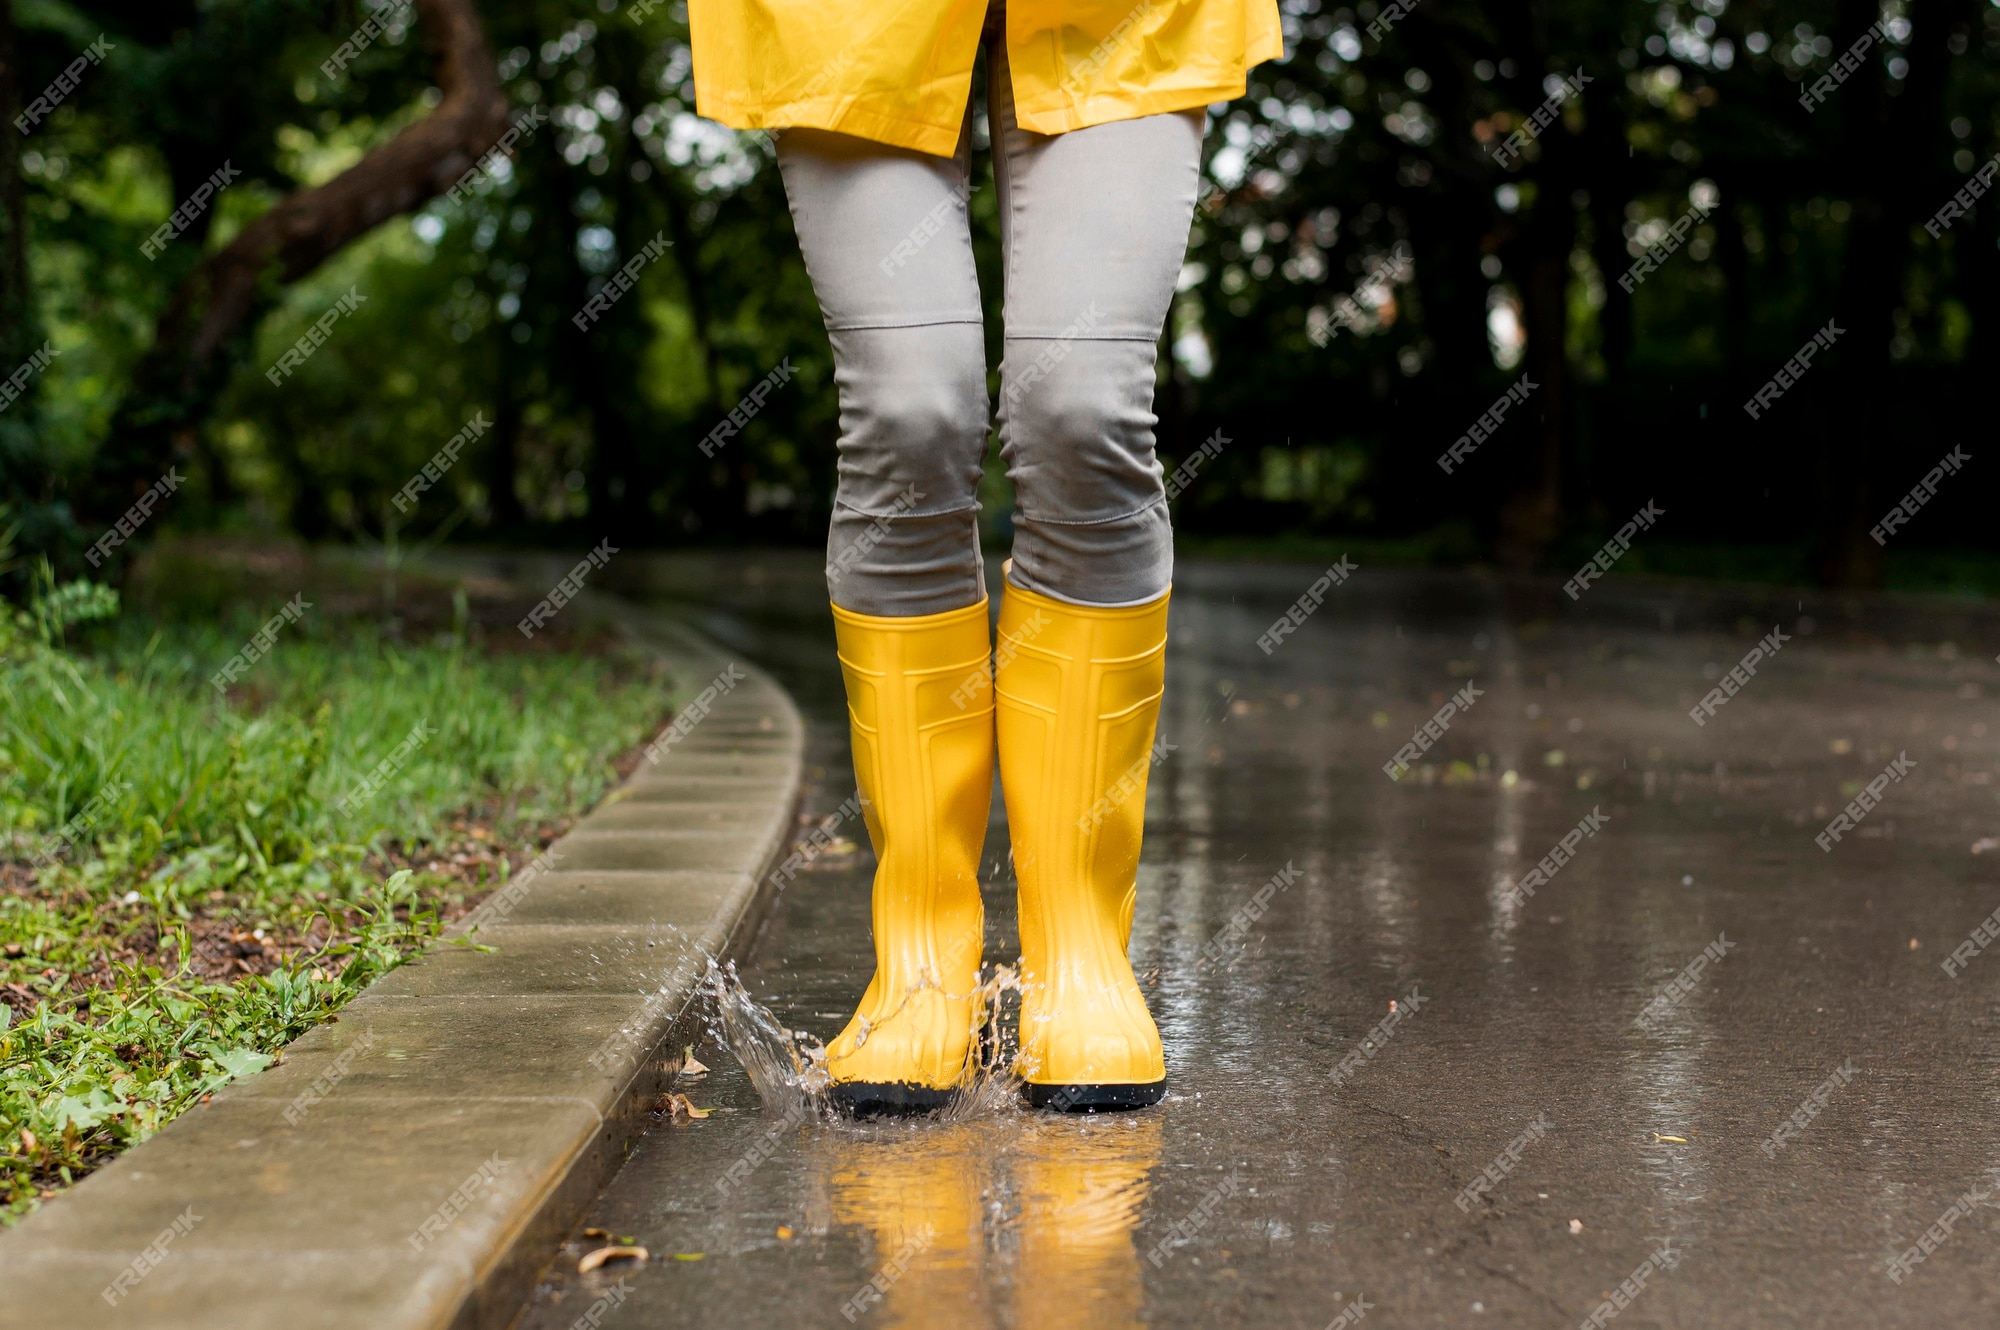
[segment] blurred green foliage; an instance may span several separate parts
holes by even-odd
[[[1974,369],[2000,352],[2000,210],[1987,203],[1935,237],[1921,224],[2000,147],[1995,98],[2000,7],[1967,0],[1676,0],[1642,4],[1427,0],[1392,25],[1370,3],[1282,0],[1288,57],[1253,70],[1247,97],[1212,109],[1201,207],[1163,355],[1159,434],[1170,463],[1220,429],[1231,445],[1180,503],[1189,532],[1405,537],[1467,531],[1473,553],[1529,563],[1658,497],[1681,541],[1797,545],[1802,567],[1837,581],[1880,580],[1880,560],[1861,535],[1944,448],[1983,423]],[[829,356],[767,141],[695,117],[684,7],[599,0],[488,0],[479,7],[510,100],[551,117],[467,197],[388,221],[269,303],[188,451],[191,481],[160,519],[174,525],[291,529],[316,539],[452,534],[515,542],[817,540],[831,489],[837,409]],[[343,0],[174,0],[158,6],[28,0],[16,6],[30,95],[101,30],[116,48],[22,145],[34,321],[62,351],[31,401],[0,417],[0,478],[28,548],[69,558],[97,532],[74,529],[64,505],[99,453],[158,314],[198,261],[285,193],[330,179],[434,101],[427,59],[405,9],[355,64],[331,79],[318,66],[372,7]],[[1462,476],[1441,476],[1433,459],[1524,372],[1540,394]],[[1767,420],[1749,421],[1738,406],[1829,318],[1853,332]],[[787,357],[796,376],[715,460],[693,448],[743,391]],[[631,294],[586,333],[569,321],[605,275],[657,235],[672,243]],[[225,160],[244,174],[154,262],[139,252],[152,229]],[[482,412],[492,426],[411,513],[389,499],[447,439]],[[367,298],[293,377],[273,386],[261,372],[350,287]],[[1945,495],[1906,543],[1991,548],[1969,493]],[[1492,151],[1576,71],[1590,79],[1511,164]],[[1711,211],[1630,294],[1617,280],[1697,200]],[[988,188],[973,195],[977,252],[997,334],[997,219]],[[1878,20],[1887,32],[1810,113],[1797,100]],[[1400,245],[1412,263],[1397,281],[1367,279]]]

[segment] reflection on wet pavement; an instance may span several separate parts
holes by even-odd
[[[2000,832],[1993,705],[2000,622],[1969,608],[1598,585],[1581,600],[1477,578],[1361,570],[1268,656],[1257,643],[1315,570],[1188,564],[1180,572],[1161,734],[1176,747],[1154,771],[1132,953],[1169,1048],[1169,1100],[1141,1113],[1076,1120],[1001,1108],[954,1123],[773,1126],[727,1053],[688,1094],[716,1115],[652,1130],[584,1223],[638,1239],[656,1255],[645,1269],[574,1275],[578,1244],[566,1249],[523,1324],[566,1328],[621,1279],[631,1292],[602,1325],[1324,1326],[1365,1298],[1369,1326],[1688,1326],[1993,1324],[2000,1313],[1999,1220],[1978,1204],[1896,1281],[1889,1272],[1962,1194],[2000,1180],[1999,955],[1939,966],[2000,903],[2000,854],[1972,850]],[[817,724],[811,814],[831,813],[851,791],[829,625],[811,559],[787,555],[663,561],[649,590],[687,607],[713,636],[776,670]],[[786,891],[742,969],[746,984],[791,1027],[830,1037],[868,978],[867,853],[824,855]],[[989,961],[1014,957],[1004,817],[997,798],[985,861]],[[1686,713],[1776,623],[1793,639],[1702,727]],[[1813,840],[1898,753],[1918,762],[1829,854]],[[1470,679],[1478,690],[1399,781],[1381,769]],[[1776,1149],[1761,1148],[1787,1119],[1803,1123]]]
[[[816,1208],[823,1205],[832,1223],[865,1237],[880,1265],[874,1281],[851,1297],[843,1311],[871,1310],[880,1304],[883,1325],[915,1328],[956,1322],[982,1306],[985,1281],[983,1250],[984,1199],[992,1187],[990,1164],[970,1128],[946,1127],[869,1141],[847,1138],[835,1130],[821,1133],[810,1149],[808,1194]]]
[[[1012,1324],[1055,1327],[1136,1324],[1143,1310],[1143,1287],[1134,1239],[1152,1172],[1161,1160],[1161,1123],[1155,1114],[1130,1117],[1095,1117],[1080,1121],[1039,1120],[1021,1129],[1008,1154],[1019,1217],[1019,1258]]]
[[[875,1324],[900,1327],[1030,1325],[1058,1327],[1138,1324],[1143,1310],[1143,1290],[1134,1238],[1151,1173],[1160,1161],[1161,1126],[1156,1118],[1132,1117],[1063,1122],[1024,1121],[998,1137],[989,1124],[820,1130],[806,1153],[808,1212],[862,1238],[878,1270],[842,1307],[875,1314]]]

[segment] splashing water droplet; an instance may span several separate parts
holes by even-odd
[[[752,998],[736,972],[734,961],[718,966],[711,959],[704,982],[715,1000],[710,1034],[739,1060],[767,1113],[785,1114],[804,1109],[816,1117],[831,1116],[824,1045],[805,1032],[791,1032],[770,1010]]]
[[[1021,993],[1021,985],[1015,968],[996,964],[989,975],[984,971],[974,995],[977,1034],[976,1063],[971,1080],[937,1116],[944,1123],[959,1123],[1022,1111],[1021,1083],[1014,1071],[1016,1045],[1002,1019],[1005,995]]]
[[[751,997],[732,962],[720,965],[710,961],[704,983],[713,1000],[708,1033],[741,1063],[767,1114],[783,1117],[803,1115],[830,1122],[839,1117],[831,1102],[825,1044],[805,1031],[791,1031],[771,1010]],[[997,965],[982,975],[974,994],[977,1040],[972,1076],[951,1103],[934,1115],[939,1122],[959,1123],[1022,1111],[1020,1082],[1014,1070],[1015,1042],[1002,1019],[1006,995],[1020,993],[1020,982],[1013,967]]]

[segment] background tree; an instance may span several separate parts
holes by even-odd
[[[1493,559],[1518,570],[1569,565],[1650,498],[1670,514],[1629,565],[1871,584],[1893,574],[1949,584],[1954,550],[1993,552],[1996,537],[1973,519],[1977,482],[1948,488],[1886,552],[1867,529],[1951,444],[1979,438],[1978,365],[1995,363],[2000,232],[1990,198],[1936,237],[1923,224],[1995,154],[2000,8],[1967,0],[1687,0],[1606,6],[1563,0],[1425,1],[1394,23],[1370,5],[1282,0],[1288,55],[1253,72],[1247,97],[1212,110],[1205,192],[1162,355],[1161,445],[1171,462],[1218,429],[1232,442],[1179,501],[1188,536],[1376,542],[1414,559]],[[737,134],[695,117],[685,14],[680,5],[554,0],[415,0],[414,8],[315,0],[218,0],[151,7],[39,0],[0,67],[0,97],[32,96],[101,31],[115,47],[52,117],[0,153],[0,336],[10,356],[48,336],[64,354],[0,420],[0,481],[29,548],[68,558],[172,461],[190,478],[160,522],[290,529],[315,539],[676,543],[819,540],[832,483],[837,407],[829,356],[766,136]],[[273,386],[261,372],[350,286],[369,298],[293,376]],[[154,262],[139,245],[225,159],[244,174]],[[1847,331],[1759,420],[1740,406],[1829,319]],[[1523,375],[1534,385],[1523,408],[1451,475],[1435,459]],[[445,441],[481,415],[490,424],[443,483],[406,512],[392,498]],[[695,447],[750,386],[787,360],[793,379],[712,459]],[[570,317],[655,235],[672,243],[603,319],[579,329]],[[513,118],[538,108],[549,118],[462,198],[442,194]],[[989,166],[972,207],[992,325],[1001,297]],[[1877,22],[1888,35],[1810,112],[1798,98]],[[1707,217],[1629,292],[1618,278],[1698,202]],[[338,78],[319,65],[370,14],[386,32]],[[1496,151],[1546,103],[1556,117],[1513,161]]]

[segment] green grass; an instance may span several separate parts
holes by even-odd
[[[251,1073],[378,976],[436,938],[444,915],[500,879],[508,859],[481,846],[513,846],[515,863],[614,780],[611,759],[633,747],[671,707],[670,684],[647,659],[617,651],[498,655],[461,630],[418,643],[398,642],[364,622],[307,614],[222,698],[209,679],[282,599],[198,624],[127,613],[86,628],[87,645],[60,642],[54,613],[37,620],[0,602],[0,926],[0,978],[15,1000],[0,1012],[0,1219],[13,1218],[236,1076]],[[402,744],[409,752],[374,792],[340,802]],[[84,618],[107,609],[102,591],[65,592]],[[234,953],[254,958],[258,973],[221,974]]]

